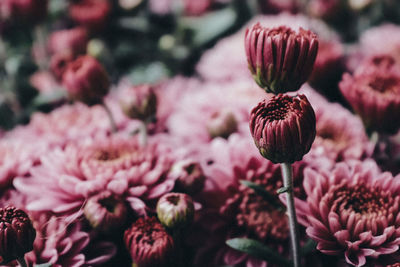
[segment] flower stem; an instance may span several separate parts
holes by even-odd
[[[101,104],[104,108],[109,118],[110,122],[111,125],[112,133],[116,133],[118,131],[117,128],[115,120],[112,113],[110,109],[104,101]]]
[[[293,255],[294,267],[300,267],[300,257],[299,244],[298,227],[296,213],[294,204],[293,185],[293,178],[292,167],[290,163],[283,163],[281,164],[284,186],[288,189],[286,193],[287,211],[288,211],[291,240],[292,248]]]
[[[24,258],[25,257],[19,257],[17,260],[17,261],[20,265],[22,267],[27,267],[27,264]]]
[[[142,121],[139,127],[139,142],[142,147],[145,147],[147,144],[148,135],[147,130],[147,123],[144,121]]]

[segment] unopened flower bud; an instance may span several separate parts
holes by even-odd
[[[51,57],[50,62],[50,68],[57,80],[61,80],[64,73],[69,63],[73,61],[74,60],[74,56],[69,52],[64,52],[66,53],[61,53],[55,54]]]
[[[298,33],[287,27],[283,26],[275,28],[264,28],[258,23],[246,30],[245,37],[245,47],[249,68],[257,84],[268,92],[271,92],[275,94],[298,90],[311,74],[318,49],[318,41],[316,35],[310,31],[300,28]]]
[[[84,212],[85,216],[90,223],[92,227],[99,230],[103,232],[109,232],[118,228],[124,225],[127,217],[127,212],[128,212],[126,204],[120,199],[116,197],[109,191],[106,191],[101,193],[90,198],[87,202],[84,207]]]
[[[160,198],[157,204],[157,215],[161,223],[165,226],[169,228],[175,229],[182,228],[189,225],[192,221],[194,216],[194,205],[192,200],[190,196],[186,194],[180,193],[167,193]]]
[[[0,208],[0,263],[6,263],[15,259],[22,258],[25,254],[33,249],[33,243],[36,236],[36,232],[27,214],[23,211],[14,207],[8,207],[4,208]]]
[[[62,80],[63,85],[65,86],[71,99],[83,102],[89,105],[101,103],[103,97],[108,93],[110,84],[108,76],[102,65],[95,59],[89,56],[81,56],[72,62],[69,63],[63,75]]]
[[[237,121],[234,115],[231,111],[226,110],[222,110],[222,111],[214,113],[211,117],[207,124],[207,128],[209,133],[212,138],[219,137],[227,138],[231,134],[237,131]]]
[[[172,237],[155,217],[149,217],[145,218],[140,218],[132,224],[130,228],[125,231],[124,237],[124,241],[134,263],[139,267],[152,267],[156,266],[161,267],[166,267],[173,263],[175,258],[175,245]]]
[[[316,135],[316,120],[314,111],[310,103],[304,95],[293,96],[279,94],[261,102],[251,111],[250,126],[250,130],[256,145],[262,156],[268,159],[274,163],[291,163],[301,160],[304,155],[309,151]]]
[[[156,115],[157,105],[157,97],[152,87],[148,85],[139,85],[126,89],[126,93],[122,96],[124,96],[120,101],[122,109],[127,116],[133,119],[145,120],[152,117]]]
[[[199,163],[191,160],[183,160],[185,161],[178,162],[174,164],[171,170],[170,175],[175,179],[175,183],[178,190],[182,192],[186,193],[190,195],[193,195],[201,191],[204,187],[205,180],[206,178],[201,167]]]

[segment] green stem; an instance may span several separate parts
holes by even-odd
[[[296,213],[294,204],[293,187],[293,178],[292,167],[290,163],[283,163],[281,164],[284,187],[288,188],[286,195],[287,208],[289,219],[289,224],[291,239],[293,257],[294,267],[300,267],[300,256],[299,243],[298,228]]]
[[[20,265],[22,267],[27,267],[28,266],[24,258],[25,257],[19,257],[17,260],[17,261]]]
[[[101,104],[104,108],[109,118],[111,126],[112,133],[116,133],[118,131],[116,123],[112,113],[110,109],[104,101]]]
[[[145,147],[147,144],[148,137],[147,128],[147,123],[144,121],[142,121],[139,127],[139,144],[143,147]]]

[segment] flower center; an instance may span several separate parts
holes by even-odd
[[[121,157],[121,154],[119,150],[100,150],[95,154],[94,158],[98,160],[99,161],[110,161],[115,160]]]
[[[288,113],[292,110],[293,102],[292,98],[288,97],[290,96],[285,96],[279,95],[271,98],[264,110],[263,117],[267,120],[271,122],[273,121],[284,120],[287,116]]]
[[[369,215],[380,214],[382,215],[387,214],[387,210],[393,205],[394,200],[390,193],[385,193],[380,190],[372,190],[364,185],[362,184],[358,184],[355,186],[350,188],[344,185],[339,188],[334,192],[333,197],[335,203],[335,207],[338,213],[344,210],[357,213],[364,215]]]
[[[105,208],[108,212],[113,213],[118,202],[111,194],[110,196],[102,198],[101,197],[98,201],[99,204]]]
[[[375,77],[375,79],[368,84],[372,89],[378,92],[382,93],[391,92],[397,92],[399,85],[400,87],[398,79],[395,78],[397,77]]]
[[[178,195],[171,195],[167,197],[167,201],[175,206],[177,206],[179,202],[180,198]]]

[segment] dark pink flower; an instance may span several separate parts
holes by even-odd
[[[245,48],[249,69],[253,76],[257,84],[268,92],[279,93],[298,90],[311,74],[318,49],[318,40],[316,35],[310,31],[300,28],[298,33],[285,26],[281,26],[276,28],[265,28],[258,23],[246,30],[245,39]]]
[[[318,243],[317,249],[328,255],[343,255],[348,263],[355,266],[363,266],[369,258],[376,258],[381,255],[392,254],[398,251],[400,243],[400,217],[399,209],[400,199],[399,195],[400,189],[399,177],[393,178],[390,173],[381,173],[375,162],[371,161],[360,162],[338,163],[333,171],[327,172],[319,172],[309,169],[305,169],[304,186],[307,197],[306,201],[296,200],[296,208],[298,212],[299,222],[307,227],[307,234]]]
[[[75,58],[73,54],[67,51],[67,52],[55,54],[51,56],[50,63],[50,68],[56,79],[60,81],[62,80],[62,77],[69,63],[73,61]]]
[[[100,63],[93,57],[85,55],[79,57],[75,60],[67,65],[67,67],[62,77],[62,83],[66,88],[71,99],[81,101],[89,105],[101,103],[102,99],[108,93],[110,84],[108,74]]]
[[[174,186],[175,181],[167,175],[173,162],[168,141],[160,136],[151,136],[147,147],[141,147],[136,137],[127,138],[117,135],[110,137],[99,137],[75,144],[69,144],[63,149],[56,149],[41,158],[42,164],[30,170],[31,177],[14,179],[14,186],[20,191],[28,195],[30,199],[26,209],[40,211],[52,211],[58,214],[62,213],[73,216],[79,216],[82,212],[82,207],[87,199],[104,191],[110,191],[114,197],[126,201],[137,214],[146,214],[147,202],[156,199],[165,193],[171,191]]]
[[[32,223],[28,216],[23,210],[10,206],[4,208],[0,208],[0,259],[1,263],[7,263],[10,261],[24,257],[25,254],[33,249],[33,244],[36,235],[36,231],[32,225]]]
[[[339,85],[342,93],[345,98],[349,103],[357,114],[361,117],[367,130],[372,131],[383,132],[391,134],[395,133],[400,127],[400,123],[396,123],[396,120],[393,120],[393,114],[400,114],[400,68],[396,64],[393,58],[388,56],[377,56],[370,59],[360,66],[353,75],[345,73],[342,80]]]
[[[250,131],[257,147],[263,156],[275,163],[287,162],[292,163],[301,159],[310,149],[316,134],[316,122],[314,110],[304,95],[292,97],[288,95],[279,94],[261,102],[252,110],[250,121]]]
[[[175,245],[172,237],[162,226],[155,217],[149,217],[145,218],[140,218],[135,222],[134,222],[130,228],[125,231],[124,238],[125,244],[134,262],[140,267],[152,267],[154,266],[165,267],[174,262]]]
[[[109,15],[111,11],[111,5],[108,0],[81,0],[70,3],[69,10],[69,15],[72,19],[74,21],[78,24],[83,26],[92,31],[99,31],[103,29],[106,25],[107,20]]]
[[[24,23],[35,23],[41,20],[46,16],[47,12],[47,0],[2,0],[0,3],[0,24],[3,20],[6,21],[10,21],[17,24]]]
[[[57,54],[70,53],[74,55],[83,54],[86,52],[86,48],[88,40],[87,33],[85,29],[80,27],[76,27],[76,28],[61,30],[53,32],[49,37],[48,44],[49,51],[53,54]]]

